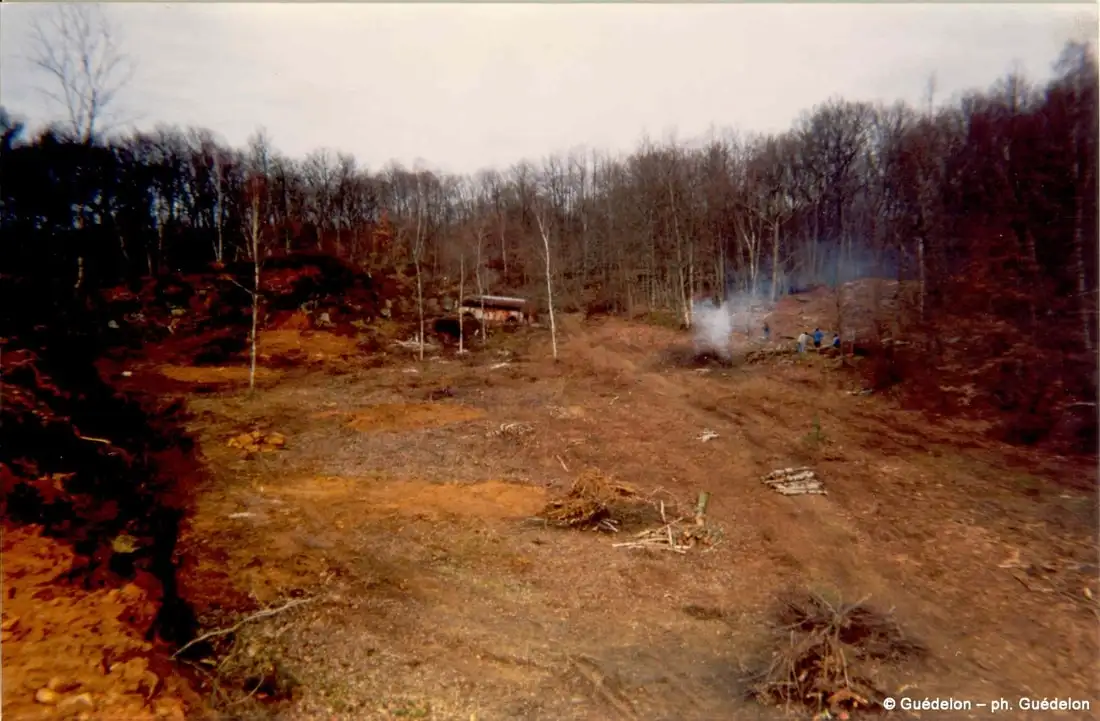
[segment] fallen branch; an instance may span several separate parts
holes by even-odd
[[[106,445],[112,445],[112,442],[107,439],[100,438],[96,437],[92,437],[84,436],[77,434],[76,437],[81,440],[98,443]]]
[[[212,631],[202,635],[188,642],[173,654],[171,658],[175,658],[192,646],[209,639],[232,634],[249,622],[272,616],[297,606],[312,602],[316,598],[295,599],[277,608],[267,609],[246,617],[231,627]]]
[[[796,468],[787,468],[776,470],[763,477],[762,482],[783,495],[827,495],[820,480],[816,476],[815,472],[806,466]]]

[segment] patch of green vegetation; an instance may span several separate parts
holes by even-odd
[[[676,330],[680,330],[682,319],[679,314],[673,311],[661,310],[652,310],[645,313],[639,317],[640,321],[649,325]]]
[[[822,429],[821,423],[819,415],[815,412],[812,423],[811,431],[805,435],[803,439],[804,443],[813,447],[819,446],[825,443],[827,439]]]
[[[388,705],[388,710],[391,715],[396,718],[419,719],[429,718],[431,714],[431,704],[428,702],[418,702],[403,700],[399,700]]]

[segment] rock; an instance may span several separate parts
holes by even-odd
[[[35,695],[35,701],[41,704],[48,705],[56,705],[61,699],[60,694],[53,690],[48,688],[40,688]]]
[[[247,433],[243,433],[230,439],[227,444],[228,446],[238,448],[244,448],[251,444],[253,440],[251,434]]]
[[[154,710],[157,717],[182,721],[185,717],[180,702],[174,699],[158,699],[154,704]]]
[[[112,550],[117,553],[122,554],[131,554],[137,551],[139,547],[137,539],[130,535],[125,533],[121,533],[112,540]]]
[[[271,433],[266,440],[267,443],[278,448],[285,446],[286,442],[285,438],[282,434],[276,433]]]
[[[107,325],[108,325],[108,328],[115,330],[119,329],[120,326],[119,326],[118,322],[114,320],[110,320]]]
[[[317,319],[316,324],[319,327],[331,327],[333,323],[328,312],[322,312]]]
[[[92,711],[96,707],[90,693],[84,693],[78,695],[69,697],[65,699],[58,704],[58,709],[63,712],[69,714],[78,714]]]

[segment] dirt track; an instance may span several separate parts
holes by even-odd
[[[890,681],[913,697],[949,696],[978,702],[1019,696],[1092,698],[1098,674],[1094,469],[981,441],[973,425],[929,422],[873,396],[852,396],[849,381],[816,356],[792,366],[758,365],[704,372],[661,366],[661,350],[686,340],[674,332],[613,320],[587,327],[568,319],[561,363],[550,363],[544,337],[511,339],[520,356],[504,366],[492,349],[468,359],[367,369],[351,364],[292,369],[260,379],[261,391],[249,400],[236,388],[189,397],[193,426],[210,475],[182,539],[181,591],[208,627],[224,625],[229,613],[309,597],[313,602],[251,625],[240,635],[238,656],[261,665],[274,658],[282,675],[301,685],[284,718],[670,719],[768,718],[772,713],[744,699],[746,670],[768,652],[761,630],[776,594],[792,586],[896,608],[901,623],[933,650],[931,660],[899,670]],[[688,504],[701,489],[712,493],[708,516],[724,533],[716,549],[683,555],[612,548],[607,534],[552,530],[525,521],[584,468],[596,468],[642,489]],[[826,497],[781,497],[759,481],[770,469],[811,464],[826,483]],[[246,457],[226,441],[259,425],[286,436],[286,449]],[[504,423],[526,423],[534,432],[514,439],[490,434]],[[25,712],[5,688],[5,714]],[[134,384],[158,372],[152,366],[134,370]],[[706,444],[696,438],[706,428],[719,434]]]

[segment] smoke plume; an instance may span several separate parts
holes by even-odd
[[[732,310],[727,302],[719,306],[710,301],[693,303],[693,323],[695,352],[699,354],[709,352],[726,359],[730,357],[730,340],[733,329],[733,319]]]

